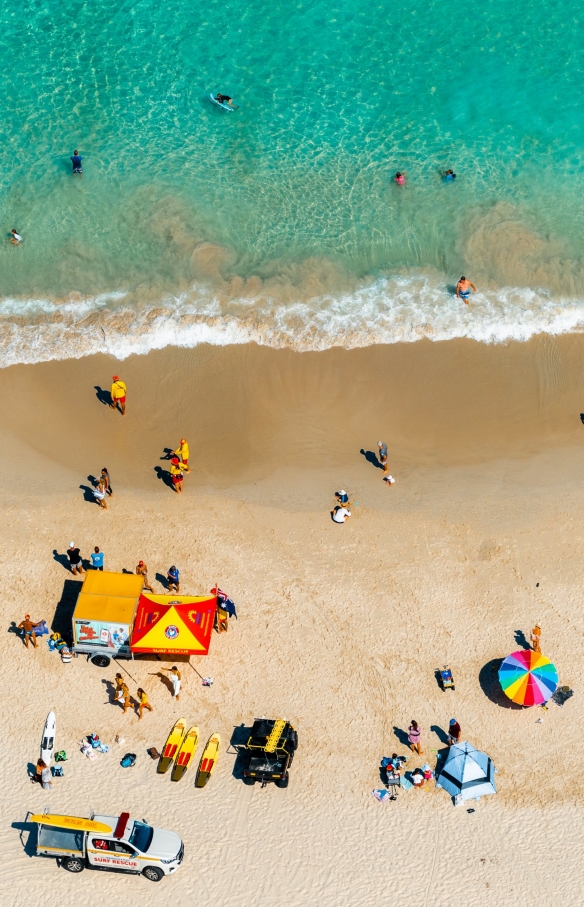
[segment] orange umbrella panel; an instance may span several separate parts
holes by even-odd
[[[131,638],[131,651],[136,652],[176,655],[208,655],[217,601],[216,596],[142,595],[139,600]]]

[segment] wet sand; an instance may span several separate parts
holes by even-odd
[[[7,857],[3,874],[6,904],[25,905],[32,889],[40,904],[75,904],[99,891],[113,905],[159,902],[304,907],[405,901],[414,907],[509,905],[535,889],[543,906],[580,904],[578,876],[584,847],[583,797],[577,742],[584,728],[579,682],[583,666],[581,588],[583,544],[584,336],[565,336],[491,348],[468,341],[298,354],[249,346],[166,350],[118,363],[104,356],[0,370],[0,488],[4,518],[0,538],[4,627],[29,612],[50,621],[75,582],[60,562],[71,538],[87,557],[96,543],[106,552],[106,570],[131,569],[143,557],[157,589],[171,562],[180,566],[183,590],[199,595],[218,580],[238,604],[239,619],[186,674],[184,696],[176,704],[148,661],[129,664],[131,692],[142,685],[156,710],[139,723],[108,702],[106,683],[116,670],[101,671],[80,658],[65,666],[43,643],[34,653],[8,632],[0,681],[10,704],[1,772],[5,799],[0,837]],[[19,822],[47,804],[54,813],[125,810],[182,834],[186,847],[185,865],[159,888],[143,879],[87,872],[75,879],[48,860],[29,859],[19,841]],[[444,791],[403,792],[396,803],[379,804],[372,799],[381,756],[407,752],[403,735],[413,717],[423,728],[424,757],[410,757],[410,767],[436,761],[450,717],[460,720],[464,738],[490,754],[498,768],[497,795],[455,810]],[[235,729],[261,715],[288,717],[299,730],[300,745],[287,791],[244,786],[228,743]],[[576,695],[562,708],[511,710],[498,690],[492,665],[521,645],[536,620],[542,624],[542,647]],[[199,725],[203,738],[219,730],[225,743],[216,774],[205,791],[194,791],[192,776],[175,785],[157,775],[145,747],[162,745],[171,723],[183,715]],[[35,761],[44,718],[51,707],[57,710],[58,744],[70,757],[48,796],[26,780],[26,764]],[[184,436],[191,442],[191,471],[180,499],[158,476],[165,450]],[[115,372],[128,383],[128,414],[124,419],[99,401],[95,387],[107,388]],[[94,730],[108,743],[123,732],[124,748],[90,763],[75,744]],[[107,465],[115,492],[106,513],[85,498],[89,479]],[[353,516],[342,527],[331,523],[333,492],[341,486],[350,493]],[[380,469],[366,456],[385,440],[396,485],[386,489]],[[445,662],[453,669],[457,690],[443,693],[434,673]],[[125,751],[139,754],[131,775],[118,766]],[[216,680],[205,689],[195,670]]]

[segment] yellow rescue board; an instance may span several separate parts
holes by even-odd
[[[107,835],[112,834],[113,829],[104,823],[98,822],[82,817],[45,814],[36,814],[29,817],[29,820],[43,825],[68,829],[84,832],[94,832]]]
[[[183,740],[186,730],[186,719],[182,718],[175,723],[168,737],[162,752],[157,770],[158,773],[165,773],[175,760]]]
[[[198,744],[199,734],[199,727],[193,726],[188,731],[184,738],[176,759],[171,776],[172,781],[180,781],[190,764],[193,756]]]
[[[208,741],[200,761],[196,778],[195,785],[198,789],[206,786],[214,770],[216,765],[220,747],[221,739],[219,734],[213,734]]]

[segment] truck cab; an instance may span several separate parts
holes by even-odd
[[[95,868],[141,874],[153,881],[159,881],[166,875],[173,873],[180,865],[184,856],[184,846],[179,836],[173,832],[152,826],[146,822],[132,819],[128,813],[122,813],[119,817],[92,814],[89,819],[81,817],[45,815],[31,816],[32,821],[37,822],[37,855],[57,857],[65,869],[78,874],[88,865]]]

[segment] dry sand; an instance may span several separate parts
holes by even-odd
[[[148,561],[151,579],[176,562],[186,592],[205,593],[217,579],[236,601],[240,617],[225,635],[213,637],[210,656],[184,667],[185,689],[180,703],[173,702],[152,661],[123,662],[133,691],[142,685],[156,708],[141,721],[108,702],[107,684],[117,669],[101,671],[81,657],[64,666],[43,640],[34,652],[8,631],[0,678],[7,708],[2,755],[2,904],[68,907],[96,897],[110,905],[154,904],[283,907],[407,904],[411,907],[515,904],[520,897],[535,897],[542,907],[580,905],[584,843],[582,766],[582,562],[584,337],[571,336],[497,348],[462,342],[295,354],[252,347],[163,351],[117,364],[107,356],[0,371],[0,451],[2,611],[6,630],[26,613],[52,621],[76,582],[60,563],[71,538],[87,557],[96,543],[105,551],[107,570],[133,569],[140,558]],[[156,885],[138,877],[88,871],[78,877],[26,852],[25,813],[46,807],[55,813],[129,812],[182,835],[186,860],[176,875]],[[248,787],[234,774],[235,755],[224,748],[209,787],[197,792],[189,775],[177,785],[157,775],[145,749],[162,745],[173,720],[183,715],[206,736],[218,730],[227,744],[235,728],[261,715],[288,717],[301,738],[288,789]],[[490,754],[498,769],[498,795],[455,809],[443,790],[403,791],[395,803],[379,804],[371,797],[381,756],[406,752],[402,735],[413,717],[423,726],[424,757],[411,757],[410,766],[434,761],[452,716],[462,724],[463,737]],[[515,649],[537,619],[542,623],[542,647],[576,695],[562,708],[512,710],[500,704],[488,665]],[[68,750],[64,776],[48,795],[27,780],[26,765],[35,762],[44,718],[52,707],[58,714],[58,747]],[[185,435],[191,443],[191,472],[180,499],[156,475],[164,451]],[[114,370],[128,382],[128,415],[123,419],[98,401],[95,387],[107,388]],[[84,499],[83,489],[105,464],[116,492],[106,513]],[[121,732],[126,744],[91,762],[79,753],[79,738],[95,730],[109,743]],[[378,438],[387,441],[395,484],[390,490],[360,450],[374,451]],[[349,490],[354,514],[344,526],[330,522],[333,491]],[[442,693],[433,674],[445,662],[453,668],[457,690]],[[126,750],[138,753],[137,767],[123,771],[118,761]],[[212,688],[203,687],[198,673],[215,677]]]

